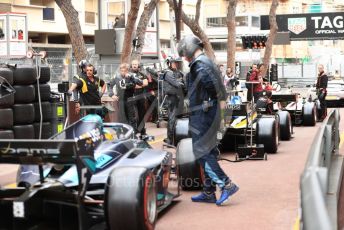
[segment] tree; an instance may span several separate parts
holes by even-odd
[[[147,4],[145,4],[144,10],[140,18],[137,28],[136,33],[137,41],[136,46],[132,53],[131,58],[132,60],[136,59],[136,60],[140,61],[142,53],[142,50],[144,46],[146,29],[149,21],[156,7],[159,0],[152,0]]]
[[[215,56],[214,51],[210,42],[209,41],[208,37],[200,26],[199,22],[201,3],[202,0],[197,0],[196,8],[196,12],[195,19],[190,19],[181,8],[181,17],[183,22],[190,28],[194,35],[195,35],[200,38],[204,45],[204,49],[206,54],[210,59],[215,60]],[[167,0],[167,1],[172,9],[175,10],[173,2],[173,0]]]
[[[234,70],[235,62],[236,40],[236,30],[235,15],[237,3],[237,0],[229,0],[227,11],[227,27],[228,31],[227,40],[227,67],[229,67],[233,70]]]
[[[269,68],[269,63],[272,52],[272,48],[278,29],[278,27],[276,19],[276,12],[279,2],[278,0],[273,0],[271,5],[270,10],[269,16],[270,32],[267,41],[265,45],[265,51],[263,59],[263,63],[265,67],[262,76],[265,76],[267,71]]]
[[[121,63],[128,63],[130,60],[131,51],[132,47],[133,34],[135,26],[136,21],[138,16],[139,7],[140,7],[141,0],[131,0],[131,7],[128,16],[128,20],[126,25],[124,38],[122,52],[121,59]]]
[[[77,61],[78,64],[82,59],[86,59],[88,58],[88,54],[82,33],[82,32],[78,16],[78,13],[73,6],[71,2],[71,0],[55,0],[56,4],[58,5],[62,12],[65,18],[67,27],[71,41],[73,52],[75,57]]]

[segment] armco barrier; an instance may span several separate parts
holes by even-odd
[[[332,230],[337,229],[338,222],[337,217],[338,197],[343,170],[343,156],[338,154],[339,142],[339,123],[340,119],[339,110],[335,109],[330,112],[328,116],[324,121],[313,141],[308,157],[305,168],[302,174],[300,183],[301,191],[301,208],[300,225],[301,229],[312,230]]]

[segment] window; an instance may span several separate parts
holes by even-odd
[[[252,16],[252,27],[255,27],[260,28],[260,18],[256,16]]]
[[[225,42],[214,42],[213,44],[212,42],[212,46],[214,50],[215,51],[226,51],[227,49],[227,43]]]
[[[96,0],[85,0],[85,23],[95,24],[96,20],[97,2]]]
[[[246,16],[237,16],[235,20],[236,20],[236,26],[248,26],[248,17]]]
[[[211,18],[206,18],[206,26],[209,27],[226,27],[226,18],[224,17],[213,17]]]
[[[50,8],[46,7],[48,8],[43,8],[43,20],[47,20],[54,21],[55,17],[54,19],[54,8]]]
[[[108,2],[108,12],[107,14],[108,28],[124,28],[126,23],[125,20],[125,2],[120,0],[116,1]]]

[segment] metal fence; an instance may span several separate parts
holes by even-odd
[[[339,189],[341,185],[343,169],[343,156],[338,154],[339,142],[339,123],[340,117],[338,108],[330,112],[327,118],[323,123],[313,141],[306,164],[305,168],[302,174],[300,183],[301,191],[301,228],[309,230],[330,230],[337,229],[337,213]]]

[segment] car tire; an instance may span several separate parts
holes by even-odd
[[[36,70],[34,66],[30,65],[19,65],[14,69],[13,74],[13,81],[14,85],[27,85],[34,84],[36,81]]]
[[[13,107],[13,121],[15,125],[30,124],[34,122],[35,115],[34,106],[33,104],[15,104]]]
[[[42,124],[42,128],[41,139],[49,139],[52,135],[52,130],[51,123],[49,122],[43,122]],[[33,125],[34,127],[35,139],[39,139],[40,123],[34,123]]]
[[[42,65],[40,68],[40,76],[39,83],[43,84],[49,82],[51,77],[50,67],[46,65]]]
[[[203,179],[202,174],[202,170],[193,152],[192,143],[192,138],[181,139],[177,147],[176,154],[177,171],[179,179],[179,184],[183,190],[200,190],[203,184],[202,181]]]
[[[30,103],[34,101],[35,99],[35,87],[32,85],[17,85],[13,86],[16,91],[14,95],[14,102],[17,104],[26,103]]]
[[[49,120],[53,119],[52,112],[52,107],[50,102],[43,101],[41,102],[42,110],[43,121],[51,121]],[[38,103],[34,103],[35,116],[34,121],[36,122],[40,122],[40,114],[39,103],[37,102]]]
[[[15,139],[34,139],[35,134],[34,133],[34,129],[33,125],[16,125],[14,126],[13,127],[14,135]]]
[[[292,126],[291,117],[288,111],[278,111],[279,120],[280,134],[280,138],[281,140],[285,140],[287,141],[291,139],[292,130]]]
[[[50,91],[51,89],[49,84],[40,84],[39,89],[40,87],[40,91],[41,101],[49,101],[50,99]],[[37,92],[38,87],[39,86],[35,85],[35,101],[38,101],[38,90]]]
[[[119,229],[154,229],[157,217],[157,204],[156,200],[157,198],[154,174],[148,169],[141,167],[119,167],[112,170],[105,185],[105,192],[104,209],[106,221],[107,221],[108,229],[112,230]]]
[[[259,144],[263,144],[265,152],[270,153],[276,153],[278,149],[278,137],[279,135],[278,124],[275,118],[269,117],[263,117],[259,119],[258,120],[256,126],[256,143]]]
[[[6,79],[10,85],[13,85],[13,71],[9,68],[0,68],[0,76]]]
[[[189,130],[189,119],[187,118],[180,118],[182,119],[177,119],[174,126],[174,135],[173,142],[174,146],[177,146],[180,140],[191,137]]]
[[[8,109],[0,109],[0,129],[11,129],[13,126],[13,110],[10,108],[6,108]]]
[[[0,139],[14,139],[14,134],[13,130],[0,130]]]
[[[315,126],[316,124],[317,117],[316,114],[316,105],[312,102],[306,102],[303,106],[302,110],[302,114],[303,124],[305,126]]]
[[[15,98],[14,94],[11,94],[0,98],[0,108],[8,108],[13,106],[14,102],[14,98]]]

